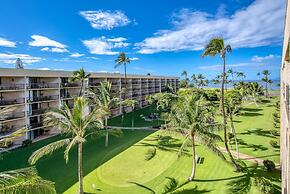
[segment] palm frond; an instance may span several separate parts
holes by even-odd
[[[31,165],[35,164],[38,160],[44,156],[45,156],[52,153],[56,150],[65,146],[69,144],[71,140],[68,137],[67,139],[63,139],[49,144],[41,148],[34,152],[33,152],[28,161]]]

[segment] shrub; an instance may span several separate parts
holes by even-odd
[[[258,187],[263,193],[268,194],[273,194],[275,191],[273,183],[270,183],[272,182],[262,177],[255,177],[254,181],[254,185]]]
[[[26,139],[28,140],[24,140],[22,143],[22,147],[27,147],[31,145],[32,144],[32,140]]]
[[[148,149],[145,155],[145,160],[148,161],[152,159],[156,154],[156,148],[154,147],[152,148],[148,148]]]
[[[218,101],[219,99],[218,94],[217,96],[217,91],[213,90],[207,90],[205,93],[205,98],[209,101]]]
[[[263,164],[267,171],[273,171],[275,168],[275,163],[273,161],[269,160],[265,160],[264,159]]]
[[[270,140],[269,143],[273,148],[275,148],[279,147],[278,142],[274,140]]]

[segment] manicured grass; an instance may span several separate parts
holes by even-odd
[[[238,138],[240,143],[239,144],[240,152],[263,159],[269,159],[279,163],[280,159],[280,152],[279,148],[273,148],[269,143],[270,140],[276,140],[279,144],[279,136],[273,136],[270,132],[270,130],[275,130],[279,131],[279,128],[274,129],[273,122],[273,117],[272,115],[275,111],[274,103],[278,100],[276,98],[271,99],[263,100],[263,102],[258,104],[258,108],[255,104],[245,104],[242,111],[240,116],[235,117],[235,124]],[[234,145],[232,145],[232,146],[234,150]]]
[[[246,176],[245,174],[233,172],[233,167],[223,161],[209,150],[202,146],[197,146],[197,155],[205,159],[203,164],[198,164],[195,181],[185,184],[188,176],[190,175],[192,163],[189,150],[183,157],[177,158],[177,153],[181,144],[182,137],[168,134],[161,131],[155,132],[142,130],[124,130],[123,136],[119,138],[114,137],[110,137],[110,144],[108,148],[104,147],[104,137],[91,137],[86,143],[84,147],[84,159],[85,191],[88,193],[124,193],[128,194],[143,193],[167,193],[164,191],[179,188],[173,193],[210,193],[217,194],[226,193],[229,188],[234,185],[229,182],[234,181]],[[268,158],[274,157],[270,149],[266,144],[271,137],[266,136],[265,132],[256,134],[250,133],[246,130],[254,128],[262,128],[262,131],[269,130],[272,125],[272,112],[274,109],[271,102],[260,106],[258,111],[255,105],[249,105],[242,111],[245,113],[235,119],[239,138],[244,140],[248,145],[240,145],[241,152],[256,156],[268,155]],[[69,161],[66,165],[63,155],[63,150],[57,151],[53,154],[40,160],[36,165],[40,175],[44,178],[56,182],[57,193],[76,193],[77,187],[77,151],[75,146],[71,152]],[[33,151],[48,143],[62,138],[58,136],[34,144],[27,148],[21,148],[4,154],[0,167],[0,171],[20,168],[28,166],[27,160]],[[144,121],[139,115],[141,114],[145,115],[150,114],[152,109],[149,107],[142,110],[138,110],[133,114],[131,113],[124,116],[124,126],[131,127],[131,116],[135,116],[135,126],[138,127],[159,125],[158,121],[148,122]],[[270,177],[273,183],[280,185],[280,176],[279,172],[267,173],[259,168],[254,170],[257,175]],[[149,161],[145,160],[146,151],[153,147],[157,148],[156,155]],[[120,126],[121,117],[117,117],[109,121],[110,125]],[[267,147],[269,149],[257,152],[252,151],[253,147],[262,147],[255,144]],[[249,193],[252,194],[258,194],[261,192],[253,187]]]

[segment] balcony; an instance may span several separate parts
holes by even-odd
[[[54,88],[58,88],[59,86],[59,84],[57,83],[30,83],[27,87],[27,89],[39,89]]]
[[[18,130],[22,129],[26,127],[25,125],[10,125],[12,126],[7,125],[3,125],[1,126],[0,127],[0,138],[1,140],[1,136],[5,136],[9,135],[14,132]]]
[[[25,117],[25,111],[21,111],[19,112],[15,112],[3,115],[4,116],[0,116],[0,121],[3,121],[16,119]]]
[[[24,98],[20,98],[16,99],[6,99],[8,100],[4,99],[0,99],[0,106],[14,105],[18,104],[22,104],[26,101],[25,100]]]
[[[61,95],[61,99],[70,99],[76,96],[78,96],[78,94],[72,94],[66,93],[68,94],[63,94]]]
[[[97,87],[101,85],[101,83],[99,82],[94,82],[96,83],[91,82],[90,84],[89,82],[89,86],[93,87]]]
[[[42,121],[38,123],[30,123],[28,126],[29,129],[34,129],[38,128],[43,127],[43,122]]]
[[[57,95],[49,95],[47,96],[32,97],[29,97],[27,100],[28,103],[36,102],[47,101],[56,100],[60,97]]]
[[[81,86],[77,83],[65,82],[67,83],[61,83],[61,87],[65,88],[70,87],[79,87]]]
[[[33,116],[43,114],[49,109],[36,109],[34,110],[28,111],[28,116]]]
[[[20,90],[25,88],[25,85],[23,84],[1,84],[0,87],[0,91],[7,90]]]

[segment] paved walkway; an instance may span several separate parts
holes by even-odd
[[[125,127],[111,126],[106,126],[110,129],[123,129],[127,130],[125,129],[132,130],[145,130],[158,131],[159,129],[158,128],[148,127]]]
[[[258,163],[259,165],[263,165],[263,161],[265,160],[258,158],[257,158],[253,156],[252,156],[239,152],[239,159],[249,161],[253,163]],[[236,158],[237,158],[237,152],[233,150],[231,150],[232,155]],[[222,152],[227,153],[226,149],[222,147],[219,147],[219,148]],[[280,164],[275,163],[276,169],[280,170]]]

